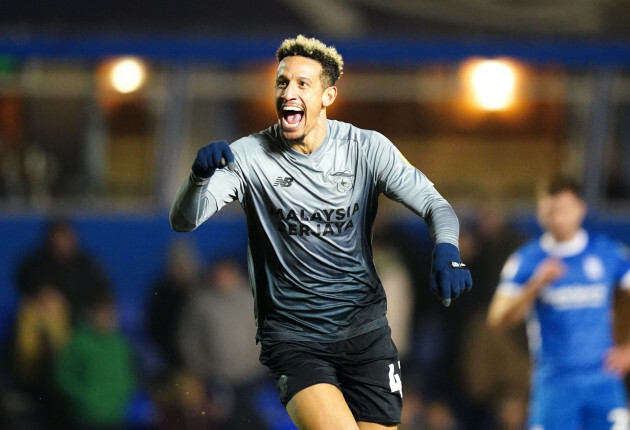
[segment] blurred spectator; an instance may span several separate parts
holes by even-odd
[[[32,294],[22,299],[17,312],[15,338],[13,352],[13,368],[15,377],[26,386],[36,388],[42,384],[44,376],[50,368],[54,357],[65,345],[70,334],[70,325],[68,307],[65,299],[55,287],[49,284],[41,283]]]
[[[205,385],[197,378],[187,372],[177,371],[172,374],[164,383],[155,390],[155,399],[159,413],[155,430],[212,430],[216,428],[214,422],[218,413],[213,410],[214,406],[208,395]]]
[[[466,428],[458,421],[455,412],[448,402],[443,399],[436,398],[430,400],[425,398],[418,392],[412,389],[406,392],[403,407],[402,421],[398,428],[400,430],[458,430]],[[489,430],[484,428],[483,430]]]
[[[474,284],[474,293],[463,297],[461,303],[463,308],[457,314],[459,324],[463,329],[458,330],[458,345],[457,354],[459,358],[460,399],[465,406],[468,421],[473,428],[489,428],[497,422],[496,410],[497,392],[512,395],[527,396],[529,385],[529,355],[524,323],[513,328],[507,333],[497,333],[491,330],[485,322],[487,309],[499,279],[499,274],[506,258],[524,241],[524,237],[508,223],[501,207],[494,203],[490,203],[480,211],[474,222],[467,223],[460,233],[460,250],[463,259],[469,263]]]
[[[457,430],[462,428],[456,417],[454,412],[447,402],[440,400],[435,400],[428,403],[426,409],[426,425],[421,429],[426,430]]]
[[[425,424],[425,402],[422,396],[412,387],[402,387],[405,389],[404,394],[404,398],[400,425],[398,426],[398,430],[413,430],[422,429]]]
[[[91,297],[85,324],[81,324],[76,328],[68,345],[62,352],[55,370],[57,383],[61,392],[65,395],[72,413],[74,425],[77,430],[114,430],[125,429],[127,409],[133,397],[136,379],[131,347],[127,339],[118,329],[116,310],[113,296],[104,290]]]
[[[198,253],[194,246],[188,241],[182,239],[172,242],[166,257],[165,271],[156,282],[154,287],[149,290],[148,332],[151,339],[157,347],[167,369],[178,369],[182,364],[181,354],[177,342],[177,325],[180,320],[184,305],[192,290],[199,281],[199,258]]]
[[[415,389],[421,396],[449,397],[452,385],[450,378],[456,376],[453,371],[455,356],[451,354],[456,338],[451,327],[461,328],[454,320],[454,315],[450,308],[445,308],[437,296],[430,291],[429,284],[432,244],[428,229],[416,231],[405,223],[399,223],[383,217],[375,224],[374,237],[374,259],[378,274],[382,281],[388,297],[388,319],[392,328],[392,335],[396,342],[401,358],[401,369],[404,381],[403,388],[406,403],[407,393]],[[464,295],[458,299],[458,309],[468,295]],[[397,329],[393,326],[404,327],[409,323],[409,328]],[[402,333],[409,329],[408,336]]]
[[[57,429],[66,429],[65,414],[54,384],[52,370],[54,362],[59,352],[66,344],[70,335],[70,318],[66,300],[53,285],[41,281],[34,284],[29,295],[21,298],[18,308],[13,331],[8,346],[8,363],[10,378],[9,383],[11,387],[6,394],[11,398],[3,403],[3,412],[11,428],[23,428],[36,429],[40,428]]]
[[[257,390],[266,378],[265,368],[258,362],[259,348],[255,341],[255,326],[251,310],[253,306],[252,292],[247,280],[238,264],[232,260],[219,260],[210,267],[209,282],[202,285],[194,291],[186,305],[179,328],[179,336],[183,357],[188,368],[209,387],[211,397],[214,403],[218,428],[235,430],[240,429],[263,429],[264,425],[255,410],[254,398]]]
[[[379,276],[387,295],[387,317],[392,333],[392,338],[398,350],[400,360],[405,363],[409,355],[412,340],[413,310],[414,297],[411,276],[401,257],[396,249],[383,243],[375,241],[373,248],[373,259]]]
[[[96,259],[80,248],[78,238],[75,230],[69,222],[64,220],[51,221],[46,230],[44,240],[40,247],[26,256],[19,265],[17,273],[17,287],[20,293],[27,296],[33,294],[35,288],[40,280],[45,279],[59,290],[68,302],[73,322],[77,321],[90,295],[102,289],[109,289],[109,283],[104,270]]]
[[[462,378],[459,384],[460,388],[465,394],[465,400],[467,420],[473,428],[490,428],[499,418],[504,419],[509,418],[501,416],[506,412],[497,406],[506,398],[527,398],[529,391],[530,361],[526,336],[524,327],[520,326],[501,332],[492,331],[487,326],[484,315],[477,315],[467,323],[460,359],[463,364]],[[497,408],[501,412],[497,417]]]
[[[506,259],[512,252],[525,242],[527,238],[515,229],[506,218],[505,212],[497,203],[491,203],[482,209],[479,215],[475,235],[477,246],[477,254],[475,260],[475,294],[468,297],[475,305],[475,310],[482,313],[484,317],[500,278],[500,273]]]
[[[496,430],[523,430],[526,428],[527,416],[527,398],[520,395],[504,395],[502,396],[497,396],[496,407]]]

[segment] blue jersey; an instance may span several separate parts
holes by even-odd
[[[531,277],[540,263],[547,258],[559,258],[566,267],[564,274],[541,291],[528,318],[528,333],[532,354],[539,369],[573,370],[577,368],[602,368],[606,351],[613,346],[612,313],[613,292],[615,287],[630,288],[630,260],[627,248],[603,235],[591,236],[582,230],[570,241],[560,243],[555,241],[549,233],[524,245],[507,260],[502,272],[499,293],[511,295],[520,294],[525,284]]]

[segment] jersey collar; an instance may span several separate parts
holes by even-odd
[[[308,160],[314,160],[319,158],[321,154],[326,152],[325,148],[330,140],[331,130],[331,120],[326,119],[326,135],[320,146],[316,148],[313,152],[309,154],[305,154],[295,150],[284,140],[280,127],[276,124],[273,126],[276,127],[276,134],[277,138],[285,152],[295,159]]]
[[[549,232],[543,234],[540,240],[540,245],[543,250],[549,254],[556,257],[568,257],[576,255],[582,252],[586,248],[588,241],[588,234],[584,229],[580,229],[572,240],[561,242],[556,241]]]

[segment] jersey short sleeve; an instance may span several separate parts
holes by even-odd
[[[540,263],[545,256],[535,251],[534,242],[524,246],[509,256],[504,265],[501,272],[499,285],[497,289],[500,294],[515,296],[521,294],[525,283],[527,282],[534,272],[536,265]]]

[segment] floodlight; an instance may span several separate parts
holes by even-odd
[[[509,62],[501,60],[480,60],[472,66],[470,73],[470,83],[473,99],[475,104],[482,109],[486,110],[495,111],[508,109],[515,102],[515,92],[517,76],[515,69]]]
[[[135,91],[142,87],[146,79],[146,67],[143,61],[134,57],[126,57],[114,61],[111,68],[110,77],[110,82],[113,88],[117,91],[124,94],[130,93]]]

